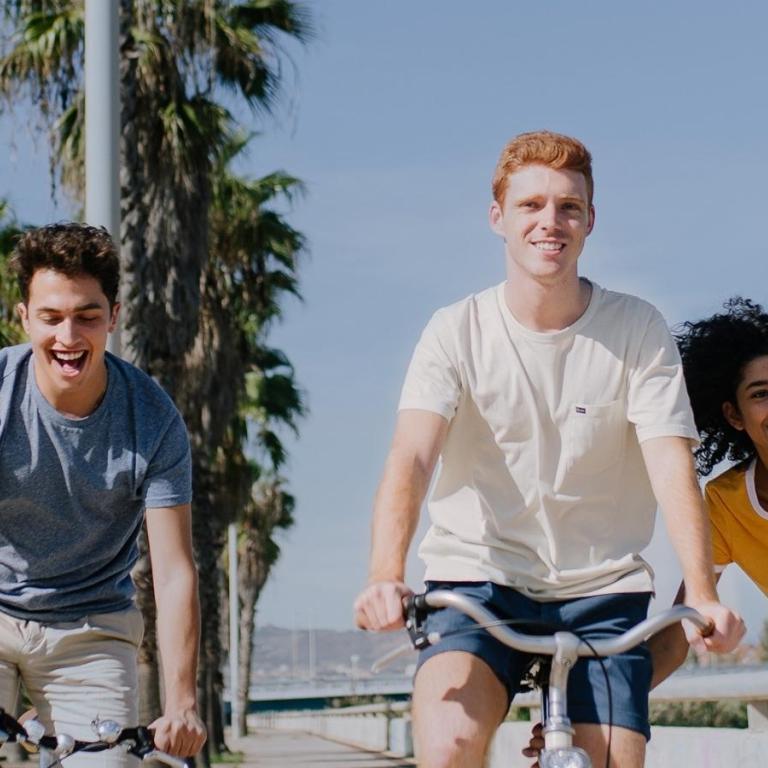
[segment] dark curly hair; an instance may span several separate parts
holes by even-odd
[[[725,311],[700,321],[683,323],[674,333],[681,354],[686,382],[701,443],[695,454],[698,469],[701,475],[708,475],[721,460],[728,459],[738,463],[755,456],[755,447],[747,434],[732,427],[724,417],[722,407],[724,402],[736,403],[736,391],[744,372],[745,366],[758,357],[768,355],[768,315],[760,305],[741,297],[733,297],[723,304]]]
[[[17,277],[22,300],[27,304],[29,300],[29,286],[36,271],[48,269],[61,273],[71,278],[86,274],[98,281],[111,307],[116,303],[119,284],[119,258],[115,245],[106,228],[71,222],[61,222],[26,231],[18,240],[9,263],[10,269]]]

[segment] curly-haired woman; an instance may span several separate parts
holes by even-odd
[[[768,314],[758,304],[735,297],[726,303],[724,312],[698,322],[685,323],[677,339],[683,361],[686,380],[701,443],[695,455],[700,475],[709,475],[715,466],[725,458],[736,464],[708,483],[705,492],[712,525],[713,550],[716,569],[721,572],[730,563],[738,564],[763,592],[768,594]]]
[[[705,493],[711,524],[714,561],[717,579],[728,564],[736,563],[764,593],[768,595],[768,313],[757,303],[735,296],[724,304],[724,311],[702,320],[683,324],[675,337],[681,354],[685,376],[695,420],[701,441],[695,455],[699,474],[706,477],[722,460],[730,460],[734,465],[707,483]],[[657,685],[685,661],[688,644],[678,624],[648,641],[654,661],[653,686]],[[682,586],[676,601],[684,597]]]

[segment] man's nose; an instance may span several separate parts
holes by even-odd
[[[554,203],[550,203],[541,208],[540,225],[546,229],[555,229],[558,225],[558,212],[557,207]]]
[[[65,318],[58,325],[56,337],[59,342],[66,346],[72,346],[78,341],[78,335],[76,325],[73,319]]]

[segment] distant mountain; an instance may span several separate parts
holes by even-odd
[[[310,677],[310,666],[314,666],[314,677],[371,677],[370,668],[373,662],[392,650],[407,643],[408,639],[405,631],[382,633],[370,633],[357,630],[339,631],[320,629],[311,631],[306,629],[294,630],[268,625],[257,629],[255,636],[252,682],[257,683],[277,678],[306,679]],[[416,660],[416,652],[411,652],[396,660],[383,671],[384,676],[411,673]]]

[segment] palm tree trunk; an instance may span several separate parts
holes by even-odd
[[[139,559],[132,573],[137,595],[136,601],[144,619],[144,638],[138,654],[139,688],[139,723],[145,725],[154,721],[162,713],[158,664],[156,621],[156,607],[154,597],[152,572],[150,565],[146,528],[143,527],[139,539]]]
[[[255,635],[255,626],[256,606],[271,569],[271,563],[266,553],[265,544],[271,533],[264,524],[257,527],[246,523],[242,530],[240,551],[238,561],[238,593],[240,600],[239,636],[240,640],[238,666],[238,708],[240,729],[243,734],[247,733],[247,723],[248,693],[250,685]]]
[[[224,582],[220,561],[226,527],[216,503],[217,476],[205,465],[195,461],[194,468],[196,513],[193,517],[193,539],[199,575],[201,614],[200,664],[199,689],[201,712],[208,730],[208,739],[205,750],[205,759],[210,760],[211,753],[219,754],[228,751],[224,738],[223,692],[224,684],[222,669],[223,655],[221,629],[220,607],[224,591]]]
[[[145,187],[143,166],[139,151],[138,129],[136,57],[133,53],[134,43],[131,29],[134,23],[134,0],[120,0],[120,94],[121,98],[120,177],[120,200],[121,212],[120,251],[121,270],[123,274],[121,299],[124,307],[128,309],[135,284],[131,278],[133,266],[139,261],[143,245],[143,233],[146,228],[146,210],[141,200],[141,192]],[[137,605],[142,613],[145,629],[138,657],[139,671],[139,723],[149,724],[161,714],[160,677],[159,672],[156,625],[156,613],[151,566],[145,527],[139,540],[140,557],[133,571]],[[133,347],[124,342],[121,353],[126,359],[138,363]],[[125,333],[125,312],[122,325],[124,341],[128,341],[129,335]]]

